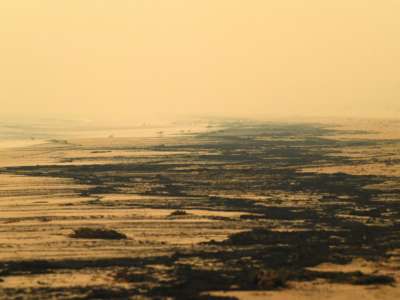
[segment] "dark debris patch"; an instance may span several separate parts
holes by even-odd
[[[395,283],[395,279],[392,276],[380,274],[367,274],[360,271],[348,272],[338,272],[318,271],[302,270],[296,273],[293,273],[292,278],[293,280],[308,281],[319,279],[324,279],[332,283],[343,283],[357,285],[392,285]]]
[[[79,228],[74,230],[74,231],[70,236],[71,238],[86,239],[97,239],[116,240],[121,240],[129,238],[124,234],[114,230],[110,229],[104,229],[94,228],[82,227],[84,228]]]

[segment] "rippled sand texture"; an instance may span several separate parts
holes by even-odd
[[[0,299],[149,299],[170,297],[178,299],[217,299],[227,297],[244,299],[346,299],[362,297],[366,299],[395,299],[400,297],[398,285],[400,261],[400,137],[393,134],[399,123],[386,121],[384,128],[375,122],[357,123],[358,127],[306,124],[231,122],[207,132],[145,138],[72,138],[65,141],[56,140],[23,147],[0,149]],[[72,234],[79,228],[113,230],[127,236],[121,239],[81,238]]]

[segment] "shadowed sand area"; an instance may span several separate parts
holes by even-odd
[[[339,126],[332,123],[300,123],[294,124],[274,122],[227,121],[199,131],[186,129],[152,137],[90,137],[88,133],[63,140],[47,140],[14,148],[4,147],[0,149],[0,299],[7,299],[225,299],[400,299],[398,283],[400,279],[400,148],[399,123],[395,121],[364,121],[345,121]],[[83,228],[87,235],[73,234]]]

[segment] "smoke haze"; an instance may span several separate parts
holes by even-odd
[[[253,116],[270,115],[399,117],[400,113],[400,17],[400,2],[371,0],[338,0],[334,1],[300,0],[263,1],[209,0],[196,1],[176,0],[120,0],[116,1],[96,0],[42,0],[32,1],[15,0],[0,2],[1,69],[0,74],[0,115],[25,116],[81,116],[114,120],[162,115],[186,115]]]

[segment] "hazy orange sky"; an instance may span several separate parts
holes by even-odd
[[[276,1],[258,0],[54,0],[12,0],[0,2],[0,84],[0,114],[23,115],[86,115],[90,117],[131,118],[155,113],[172,114],[206,114],[235,116],[270,115],[333,115],[400,116],[400,1],[394,0],[282,0]]]

